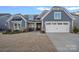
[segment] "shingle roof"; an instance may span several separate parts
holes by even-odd
[[[9,18],[11,15],[3,15],[5,16],[0,16],[0,27],[3,26],[5,26],[6,22]]]
[[[30,21],[29,18],[29,16],[34,16],[34,19],[31,21],[33,21],[37,20],[37,16],[39,15],[23,15],[23,17],[29,21]]]
[[[28,15],[22,15],[24,18],[28,20]]]
[[[36,18],[41,18],[50,10],[45,10]]]

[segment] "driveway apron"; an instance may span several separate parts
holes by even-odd
[[[58,52],[78,52],[79,50],[79,34],[65,33],[47,33],[48,38],[49,38],[56,48]]]

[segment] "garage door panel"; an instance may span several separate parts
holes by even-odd
[[[53,22],[48,22],[48,23],[50,23],[50,24],[45,24],[46,32],[69,32],[69,27],[70,25],[69,22],[54,22],[54,23],[56,23],[56,24],[53,24]],[[58,25],[58,23],[63,23]],[[67,23],[67,24],[64,24],[64,23]],[[47,23],[47,22],[46,22]]]

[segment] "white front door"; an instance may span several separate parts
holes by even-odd
[[[46,32],[69,32],[70,28],[70,22],[66,21],[55,21],[51,22],[53,21],[47,21],[49,22],[45,22],[45,26]]]
[[[21,22],[20,21],[17,21],[13,22],[14,31],[15,30],[20,30],[21,28]]]
[[[19,23],[15,23],[14,26],[14,30],[19,30],[20,28],[20,24]]]

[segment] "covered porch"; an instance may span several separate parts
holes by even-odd
[[[41,31],[41,22],[34,22],[30,21],[29,23],[28,21],[28,31]]]

